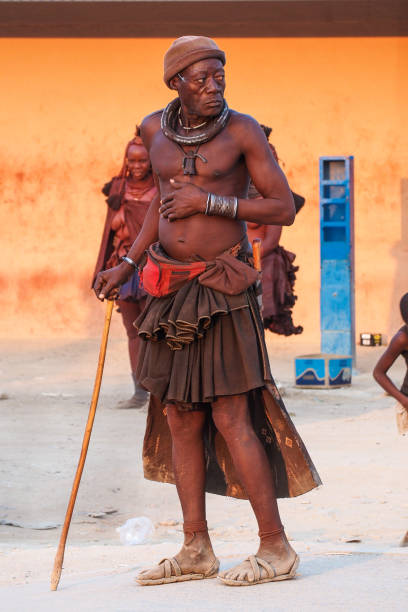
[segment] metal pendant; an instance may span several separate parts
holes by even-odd
[[[196,151],[191,151],[185,152],[183,149],[184,156],[182,164],[183,170],[184,175],[197,175],[196,164],[196,160],[197,156],[203,163],[207,163],[207,159],[202,155],[198,151],[198,146]]]
[[[195,175],[197,174],[195,162],[196,154],[194,151],[190,151],[186,152],[182,163],[183,171],[184,175]]]

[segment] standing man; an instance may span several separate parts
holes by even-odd
[[[298,557],[288,542],[279,515],[276,498],[302,494],[321,483],[304,446],[288,416],[271,377],[254,287],[258,275],[251,264],[245,221],[263,224],[290,225],[296,213],[287,181],[275,161],[261,128],[254,119],[229,109],[225,100],[225,54],[212,39],[199,36],[185,36],[174,41],[164,57],[164,81],[179,96],[164,109],[145,118],[140,131],[149,154],[160,193],[152,202],[140,233],[121,265],[99,274],[94,287],[100,300],[113,295],[118,286],[127,280],[137,265],[144,263],[142,274],[144,287],[149,295],[145,311],[136,322],[143,340],[137,374],[141,383],[151,394],[144,448],[144,470],[147,478],[176,484],[184,519],[184,544],[178,554],[139,574],[137,580],[142,586],[217,576],[219,566],[208,535],[205,510],[205,491],[249,499],[259,526],[260,545],[256,554],[219,577],[227,585],[244,585],[293,578],[298,564]],[[249,200],[247,196],[250,176],[263,199]]]

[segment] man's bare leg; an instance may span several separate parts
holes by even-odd
[[[235,468],[248,496],[259,526],[260,544],[256,555],[268,562],[273,567],[279,575],[288,573],[296,558],[296,554],[288,542],[284,532],[276,533],[282,526],[279,514],[271,469],[264,449],[253,428],[249,412],[247,395],[238,395],[218,398],[213,404],[212,414],[216,427],[224,438],[230,452]],[[252,578],[253,573],[249,562],[245,562],[225,573],[223,577],[234,580],[247,580]],[[266,572],[262,570],[261,577],[266,576]]]
[[[177,489],[182,508],[184,523],[184,543],[180,551],[175,557],[183,574],[207,572],[215,561],[215,557],[205,524],[205,465],[203,435],[205,416],[204,411],[181,411],[174,405],[167,405],[167,416],[172,438],[172,457]],[[158,566],[143,572],[137,577],[144,580],[149,579],[157,579],[163,577],[163,567]]]

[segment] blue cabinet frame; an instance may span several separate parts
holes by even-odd
[[[323,157],[319,158],[320,182],[320,226],[321,272],[320,306],[321,322],[321,353],[349,355],[355,360],[355,310],[354,287],[354,158],[350,157]]]

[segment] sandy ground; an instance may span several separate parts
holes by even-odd
[[[142,476],[141,449],[145,420],[145,412],[115,410],[116,402],[131,395],[125,340],[114,336],[109,345],[103,384],[89,452],[70,530],[60,587],[56,593],[49,593],[49,577],[82,442],[98,355],[99,340],[24,342],[1,342],[0,375],[0,413],[0,603],[1,610],[81,611],[198,610],[397,610],[408,609],[408,549],[398,546],[408,526],[407,438],[397,435],[393,410],[394,399],[385,396],[371,378],[371,369],[383,348],[360,348],[352,388],[312,391],[293,388],[293,356],[318,351],[318,346],[307,346],[298,338],[267,337],[273,372],[284,391],[284,400],[322,477],[324,486],[296,499],[280,501],[281,514],[290,539],[302,558],[298,577],[295,581],[263,585],[252,589],[231,589],[213,580],[152,588],[139,587],[132,581],[136,570],[177,551],[181,538],[181,515],[174,486],[145,481]],[[256,527],[248,502],[208,494],[208,517],[215,548],[225,569],[255,549]],[[130,517],[148,516],[157,527],[149,543],[131,547],[121,545],[116,529]],[[403,361],[392,369],[394,380],[402,380]]]

